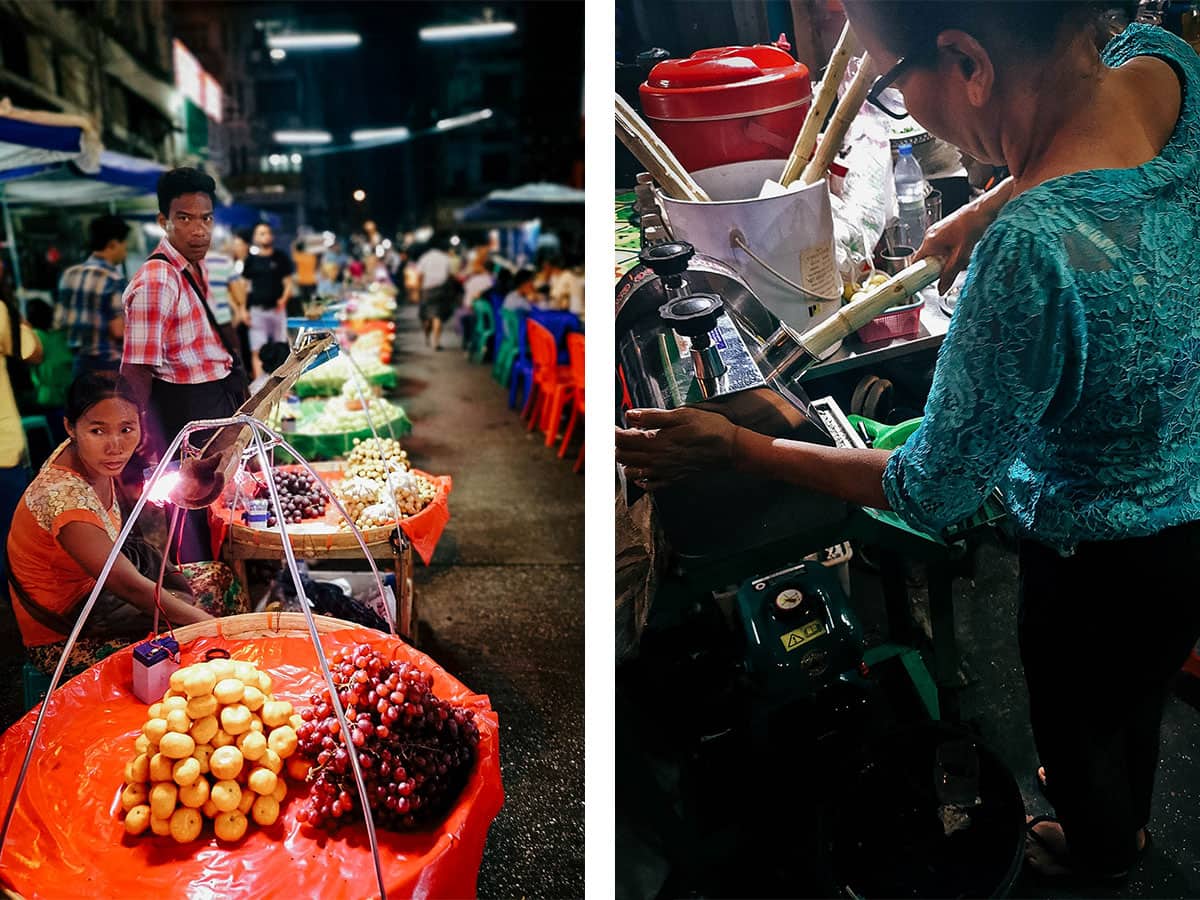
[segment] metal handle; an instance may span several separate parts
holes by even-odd
[[[741,231],[735,228],[731,233],[730,238],[731,245],[738,247],[763,268],[778,279],[807,299],[818,302],[829,302],[842,299],[840,292],[833,296],[823,296],[815,293],[801,286],[778,271],[762,259],[750,249]]]

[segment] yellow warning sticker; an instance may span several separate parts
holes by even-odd
[[[815,620],[786,633],[780,637],[786,651],[791,651],[800,647],[810,641],[825,634],[826,630],[825,625],[820,620]]]

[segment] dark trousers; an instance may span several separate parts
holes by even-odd
[[[151,382],[150,417],[151,438],[160,457],[178,433],[189,423],[196,420],[221,418],[232,415],[240,405],[225,380],[193,385],[173,384],[155,379]],[[211,560],[213,556],[209,531],[207,510],[187,510],[183,518],[181,543],[176,562],[181,563]],[[202,447],[213,432],[192,432],[187,441],[196,447]]]
[[[1200,603],[1191,586],[1200,560],[1200,523],[1191,523],[1143,538],[1081,544],[1074,556],[1064,558],[1043,545],[1025,540],[1020,547],[1019,643],[1029,697],[1032,731],[1053,802],[1071,851],[1086,866],[1102,873],[1127,869],[1136,856],[1136,832],[1148,824],[1159,749],[1160,722],[1170,679],[1178,672],[1200,636]]]

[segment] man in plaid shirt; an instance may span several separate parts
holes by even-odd
[[[120,217],[106,214],[93,220],[89,226],[89,243],[90,255],[87,260],[66,270],[59,281],[58,309],[67,330],[68,344],[75,354],[74,371],[75,376],[92,371],[116,371],[121,364],[124,327],[122,295],[127,284],[121,265],[126,258],[129,227]]]
[[[211,244],[215,187],[214,179],[191,167],[166,171],[158,183],[159,222],[166,236],[134,276],[124,294],[125,330],[121,370],[149,414],[147,423],[153,451],[161,455],[183,427],[194,420],[230,417],[246,398],[246,374],[225,344],[207,305],[208,282],[204,259]],[[202,510],[189,514],[180,561],[208,560],[206,512]],[[203,435],[191,435],[193,445],[202,443]]]

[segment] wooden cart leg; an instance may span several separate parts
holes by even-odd
[[[418,621],[413,574],[412,547],[405,540],[400,548],[393,546],[393,553],[396,583],[397,619],[398,632],[403,636],[415,647],[418,643]]]

